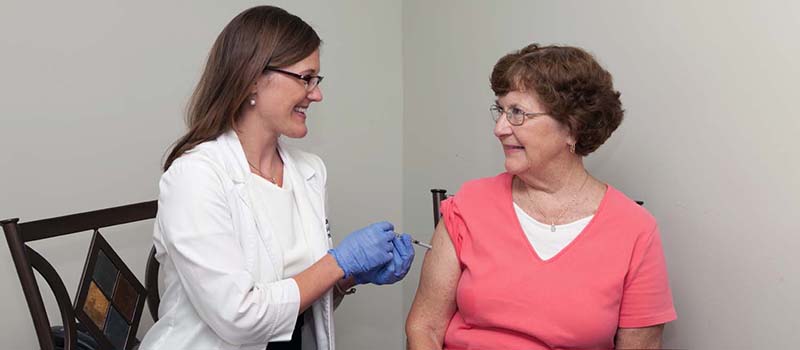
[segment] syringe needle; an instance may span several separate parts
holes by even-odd
[[[432,246],[429,244],[421,242],[418,240],[412,238],[412,243],[418,245],[427,249],[432,249]],[[400,234],[396,234],[397,237],[401,236]]]
[[[417,240],[412,240],[412,243],[416,244],[423,247],[427,249],[432,249],[432,246],[426,243],[421,242]]]

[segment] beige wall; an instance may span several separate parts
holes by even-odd
[[[591,172],[635,198],[642,199],[660,222],[673,292],[679,319],[665,329],[665,347],[700,349],[794,348],[799,341],[797,316],[800,311],[800,262],[798,256],[800,226],[795,217],[800,196],[800,153],[796,145],[800,124],[797,112],[800,46],[800,4],[788,1],[448,1],[407,0],[403,9],[404,81],[404,218],[407,228],[425,239],[431,235],[430,188],[440,186],[454,191],[467,179],[493,175],[503,170],[502,153],[494,136],[487,108],[493,98],[487,82],[492,66],[501,55],[532,42],[578,45],[592,51],[613,74],[627,112],[625,121],[609,142],[586,161]],[[416,271],[405,283],[406,307],[414,295]]]
[[[4,1],[0,3],[0,132],[0,217],[20,217],[24,221],[156,198],[160,160],[168,147],[183,131],[182,111],[214,39],[228,21],[240,11],[263,1],[98,1],[56,2]],[[324,103],[313,106],[309,113],[310,136],[296,143],[323,156],[329,171],[330,218],[337,238],[367,223],[383,219],[401,222],[401,63],[400,2],[384,1],[270,1],[302,17],[315,27],[323,39],[322,63]],[[341,349],[402,348],[402,287],[363,287],[336,312],[337,342]],[[28,349],[36,347],[36,338],[4,237],[0,243],[0,295],[0,340],[4,349]],[[89,234],[33,244],[57,267],[71,293],[75,291],[88,247]],[[142,278],[146,256],[151,243],[151,223],[105,231],[112,245]],[[53,312],[50,319],[57,322],[60,318]],[[150,323],[148,315],[143,325],[146,330]],[[54,312],[54,301],[48,301]]]
[[[796,314],[800,313],[797,253],[800,227],[793,218],[800,194],[798,152],[792,141],[800,130],[796,111],[800,21],[800,5],[787,1],[748,2],[628,1],[384,1],[274,1],[309,21],[323,37],[324,102],[310,111],[310,135],[297,144],[321,155],[328,165],[332,224],[339,237],[367,222],[387,218],[423,240],[431,237],[430,187],[457,189],[464,180],[502,172],[502,154],[493,138],[487,108],[493,98],[487,82],[491,67],[502,54],[531,42],[579,45],[595,53],[615,77],[627,111],[625,122],[606,145],[586,160],[591,172],[636,198],[644,200],[661,225],[679,320],[667,327],[664,345],[674,348],[789,348],[798,341]],[[182,129],[181,112],[215,36],[232,16],[256,2],[181,1],[42,3],[15,0],[0,2],[0,121],[0,218],[15,216],[27,220],[156,198],[160,158]],[[341,349],[402,349],[402,323],[417,284],[419,259],[403,287],[363,287],[337,311],[337,343]],[[7,248],[0,248],[0,308],[6,316],[0,323],[0,339],[7,348],[35,348],[35,336]],[[89,234],[33,244],[58,267],[70,292],[75,290],[88,243]],[[151,229],[144,224],[106,231],[110,242],[141,277]]]

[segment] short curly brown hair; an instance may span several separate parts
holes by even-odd
[[[494,67],[490,79],[491,87],[496,96],[502,96],[512,91],[534,92],[544,106],[550,116],[568,127],[576,140],[575,153],[584,156],[588,155],[605,142],[621,123],[624,113],[620,99],[620,93],[614,89],[610,73],[600,66],[591,54],[577,47],[561,46],[540,46],[534,43],[500,58]]]

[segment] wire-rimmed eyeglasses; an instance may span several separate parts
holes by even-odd
[[[307,91],[311,91],[320,84],[324,77],[323,76],[307,74],[303,75],[288,71],[280,69],[276,67],[267,66],[263,71],[271,71],[280,73],[291,76],[300,80],[304,81],[305,86]]]
[[[489,108],[493,121],[496,123],[502,115],[506,114],[506,118],[511,125],[515,126],[519,126],[523,124],[526,119],[530,119],[535,117],[550,114],[546,112],[541,112],[527,113],[516,107],[511,107],[508,112],[501,107],[495,104],[490,106]]]

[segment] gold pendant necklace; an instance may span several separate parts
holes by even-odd
[[[571,200],[561,211],[561,212],[554,220],[550,220],[548,216],[543,213],[535,204],[530,194],[530,191],[526,188],[525,192],[527,196],[529,201],[533,207],[545,220],[550,222],[550,232],[556,232],[556,222],[560,221],[569,208],[570,208],[576,203],[578,196],[581,192],[588,181],[589,175],[586,171],[586,176],[580,188],[576,191]]]

